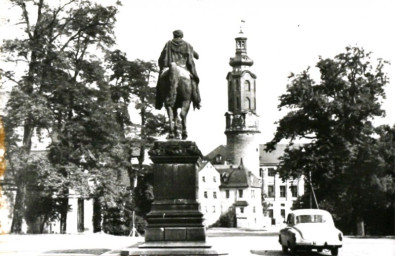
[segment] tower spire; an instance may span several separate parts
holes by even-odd
[[[244,24],[245,24],[245,20],[242,19],[240,23],[240,32],[238,33],[243,34]]]

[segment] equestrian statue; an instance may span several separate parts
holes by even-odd
[[[177,126],[178,120],[178,109],[181,109],[180,113],[182,128],[182,139],[184,140],[188,137],[186,121],[191,102],[193,103],[194,108],[200,109],[200,102],[201,100],[198,86],[199,82],[199,78],[196,71],[194,60],[199,58],[199,55],[194,51],[192,46],[187,42],[183,40],[183,33],[180,29],[173,32],[173,39],[167,42],[161,53],[158,63],[160,69],[156,91],[156,109],[160,109],[164,106],[167,112],[169,120],[169,139],[178,139],[179,137]]]

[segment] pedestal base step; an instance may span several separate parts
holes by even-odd
[[[138,244],[138,248],[211,248],[211,245],[208,244],[204,242],[177,242],[169,241],[165,241],[163,242],[146,242],[139,245]]]
[[[211,246],[203,242],[149,242],[147,243],[141,243],[134,246],[130,248],[123,249],[121,252],[121,256],[170,256],[174,255],[181,256],[212,256],[227,255],[227,253],[221,253],[211,248]]]

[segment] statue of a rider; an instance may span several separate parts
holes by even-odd
[[[160,91],[158,88],[160,85],[159,81],[165,73],[169,68],[172,63],[176,63],[180,67],[184,68],[189,71],[192,83],[192,100],[194,108],[200,109],[201,105],[200,104],[201,100],[198,86],[199,82],[199,78],[196,71],[194,60],[193,58],[199,59],[198,53],[194,51],[192,46],[187,42],[183,40],[183,32],[180,30],[175,30],[173,33],[173,39],[167,42],[158,60],[158,64],[160,69],[157,87],[156,102],[155,109],[161,109],[164,103],[164,99],[163,95],[160,95]]]

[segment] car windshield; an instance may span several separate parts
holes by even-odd
[[[296,216],[296,223],[325,223],[326,221],[324,216],[322,215],[298,215],[300,216]]]

